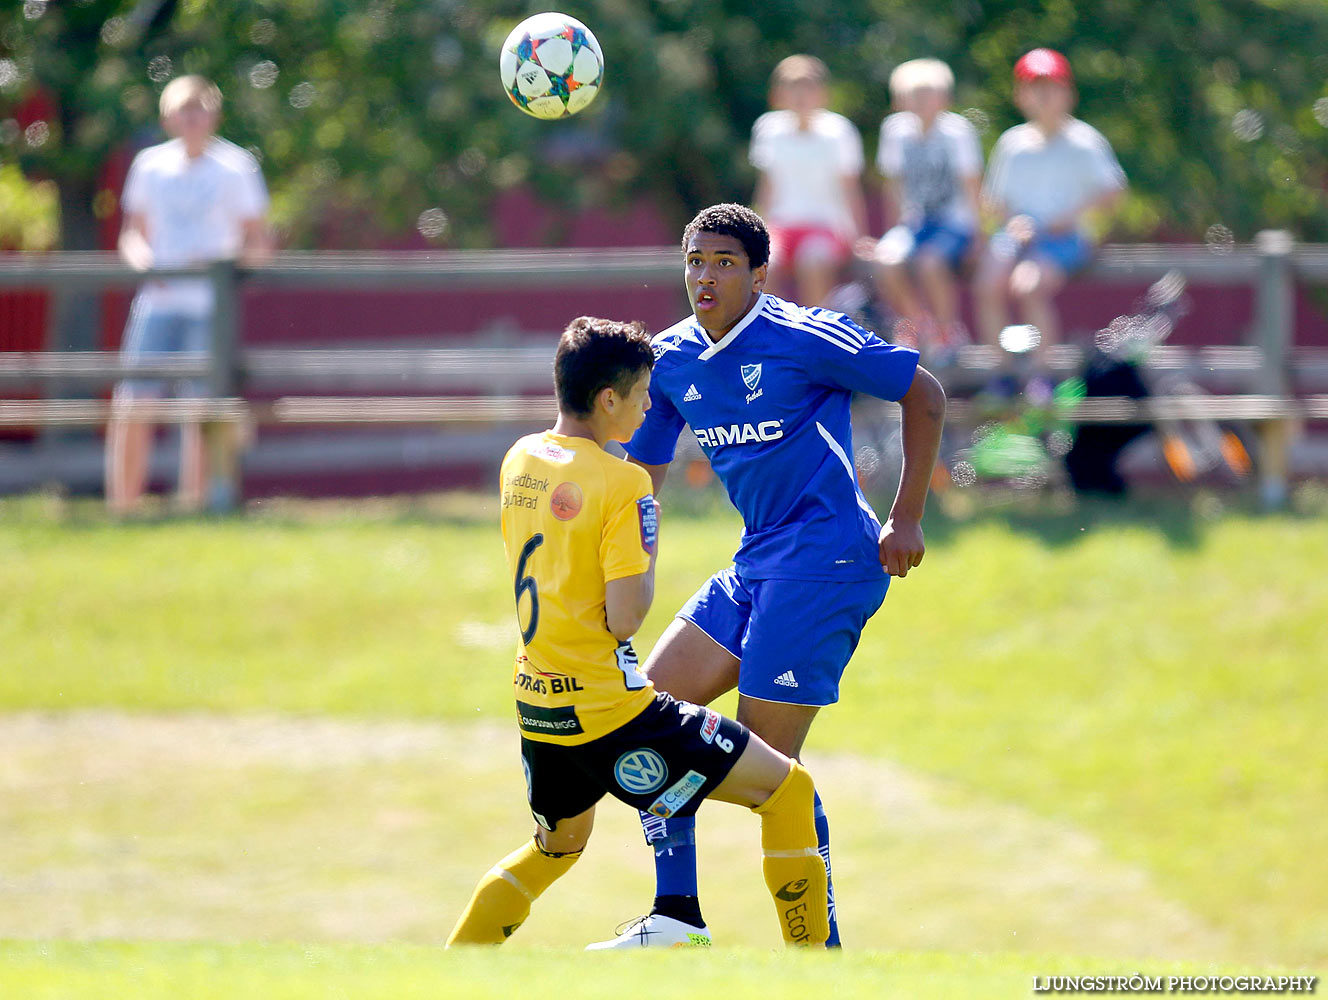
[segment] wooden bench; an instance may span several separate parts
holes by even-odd
[[[147,377],[205,379],[216,399],[159,401],[137,412],[160,423],[200,422],[211,430],[244,426],[532,423],[551,419],[551,346],[376,350],[243,349],[239,344],[238,289],[241,281],[261,288],[452,289],[628,284],[651,280],[676,281],[680,267],[676,247],[598,251],[489,251],[436,254],[366,253],[281,253],[262,268],[243,273],[223,262],[197,272],[162,272],[156,276],[206,275],[218,291],[212,353],[129,370],[110,352],[0,354],[0,385],[42,385],[68,397],[71,386],[102,387],[131,374]],[[1328,247],[1295,247],[1286,233],[1261,233],[1255,245],[1221,253],[1204,246],[1104,246],[1089,272],[1095,280],[1138,285],[1177,271],[1198,280],[1251,285],[1255,289],[1254,346],[1191,348],[1163,346],[1150,350],[1145,368],[1159,376],[1176,375],[1221,395],[1167,395],[1143,401],[1086,399],[1071,418],[1080,423],[1131,423],[1147,420],[1214,419],[1247,422],[1259,429],[1261,492],[1270,505],[1284,500],[1290,440],[1299,421],[1324,419],[1326,397],[1305,394],[1328,390],[1328,350],[1292,348],[1294,281],[1328,282]],[[0,286],[93,290],[133,285],[144,279],[107,254],[54,254],[0,258]],[[57,398],[44,400],[0,400],[0,426],[99,426],[110,416],[108,400]],[[962,396],[983,383],[1002,363],[997,350],[973,345],[962,350],[955,365],[941,374],[954,395],[949,418],[956,423],[973,420],[976,410]],[[1051,370],[1062,376],[1079,370],[1084,360],[1076,348],[1061,346],[1047,352]],[[393,396],[362,395],[387,389]]]
[[[134,403],[134,417],[158,423],[200,423],[206,432],[219,478],[238,480],[237,456],[231,442],[241,439],[255,426],[332,425],[526,424],[550,423],[558,408],[553,396],[284,396],[263,402],[238,398],[149,400]],[[1289,480],[1289,448],[1295,429],[1305,421],[1328,420],[1328,394],[1300,398],[1259,395],[1151,397],[1140,401],[1117,396],[1084,399],[1060,418],[1074,424],[1126,424],[1194,420],[1211,420],[1248,423],[1254,427],[1260,440],[1259,493],[1266,506],[1275,507],[1285,502]],[[111,417],[112,403],[107,400],[61,400],[0,400],[0,426],[102,426]],[[970,399],[952,399],[946,417],[953,424],[971,427],[982,418],[982,409]],[[223,492],[236,487],[234,482],[223,485]]]

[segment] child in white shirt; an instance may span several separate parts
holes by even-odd
[[[753,127],[749,158],[760,174],[754,196],[755,208],[768,222],[772,245],[771,280],[777,288],[786,286],[791,278],[797,288],[791,292],[803,305],[823,305],[835,282],[836,275],[859,236],[865,233],[865,204],[860,181],[864,163],[861,138],[855,126],[843,116],[826,109],[829,74],[824,62],[808,55],[794,55],[778,63],[771,77],[771,110],[759,117]]]
[[[898,317],[891,340],[922,349],[935,365],[968,339],[960,320],[957,275],[977,233],[982,154],[977,132],[967,118],[948,110],[955,84],[951,69],[937,59],[917,59],[899,65],[890,76],[890,91],[897,111],[882,122],[877,164],[883,179],[887,218],[896,220],[875,249],[880,292]]]
[[[221,112],[221,94],[216,85],[199,76],[181,76],[165,86],[160,99],[161,122],[171,140],[142,150],[132,163],[122,196],[123,223],[118,246],[121,257],[135,269],[188,267],[226,259],[254,260],[268,253],[270,242],[265,217],[269,199],[254,155],[215,135]],[[134,300],[121,351],[125,364],[151,362],[176,353],[206,354],[211,350],[212,285],[206,278],[150,281],[141,287]],[[111,511],[123,515],[136,509],[146,486],[154,427],[136,413],[135,401],[164,395],[168,386],[159,379],[126,379],[117,387],[107,432],[106,495]],[[202,506],[207,472],[200,425],[181,424],[179,495],[181,507],[194,510]],[[205,396],[205,388],[195,382],[180,386],[181,395]]]

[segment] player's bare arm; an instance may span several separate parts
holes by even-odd
[[[643,463],[628,455],[628,461],[643,468],[649,474],[652,484],[652,489],[655,496],[659,496],[665,481],[669,467],[667,463],[654,465]]]
[[[881,562],[889,575],[903,577],[921,562],[925,552],[921,521],[933,471],[939,450],[945,415],[945,394],[939,382],[925,368],[919,367],[908,391],[900,400],[903,464],[898,492],[888,517],[880,533],[879,546]]]
[[[619,641],[626,641],[634,636],[643,623],[653,600],[654,582],[653,568],[650,572],[611,581],[606,584],[606,619],[609,630]]]
[[[641,627],[653,601],[656,556],[658,547],[656,542],[655,550],[651,552],[649,567],[646,572],[606,582],[605,604],[607,625],[611,633],[622,642],[632,638]]]

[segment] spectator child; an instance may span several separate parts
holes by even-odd
[[[893,339],[907,346],[918,346],[934,361],[967,340],[960,318],[957,276],[977,230],[982,154],[977,132],[966,118],[949,110],[955,80],[949,66],[937,59],[918,59],[900,64],[890,76],[891,97],[897,110],[882,121],[877,166],[883,177],[887,220],[895,220],[875,249],[880,291],[898,318]]]
[[[121,257],[136,270],[184,267],[235,258],[254,260],[271,248],[266,223],[267,195],[257,161],[249,152],[216,136],[222,101],[220,90],[205,78],[190,75],[174,79],[164,88],[160,100],[161,123],[170,140],[140,151],[131,165],[122,196],[124,219],[118,246]],[[212,287],[205,278],[147,282],[135,297],[121,352],[126,364],[147,363],[175,353],[208,353],[214,304]],[[116,388],[111,421],[107,430],[106,497],[113,513],[129,513],[136,507],[147,484],[153,427],[137,413],[136,401],[165,395],[163,379],[127,379]],[[181,425],[179,496],[182,508],[195,509],[203,504],[206,466],[199,424]],[[204,395],[202,385],[183,385],[184,395]]]
[[[1006,298],[1013,298],[1020,308],[1024,322],[1037,329],[1042,347],[1060,342],[1062,333],[1053,298],[1070,276],[1089,264],[1094,247],[1088,226],[1090,215],[1114,207],[1126,185],[1125,176],[1108,141],[1098,130],[1070,115],[1077,98],[1070,66],[1064,55],[1049,49],[1034,49],[1020,58],[1014,67],[1014,101],[1027,121],[1004,132],[993,150],[983,187],[984,205],[1000,224],[979,266],[975,284],[977,319],[984,342],[996,345],[1009,320]]]
[[[756,210],[769,220],[772,242],[772,271],[776,285],[793,281],[799,301],[811,306],[823,304],[835,283],[836,275],[857,238],[866,232],[861,176],[864,163],[861,138],[851,121],[826,109],[829,74],[824,62],[809,55],[793,55],[778,63],[771,77],[771,110],[759,117],[753,126],[749,157],[759,176],[754,198]]]

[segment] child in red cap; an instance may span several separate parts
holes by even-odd
[[[1058,342],[1062,336],[1053,298],[1069,277],[1090,261],[1094,246],[1088,225],[1091,214],[1110,210],[1126,187],[1126,178],[1108,141],[1098,130],[1071,115],[1077,96],[1070,64],[1060,52],[1040,47],[1023,55],[1014,67],[1014,102],[1028,121],[1003,133],[993,150],[983,186],[984,207],[1000,224],[981,259],[974,286],[978,328],[984,341],[995,346],[1009,323],[1008,299],[1017,302],[1024,322],[1038,333],[1028,338],[1044,347]]]

